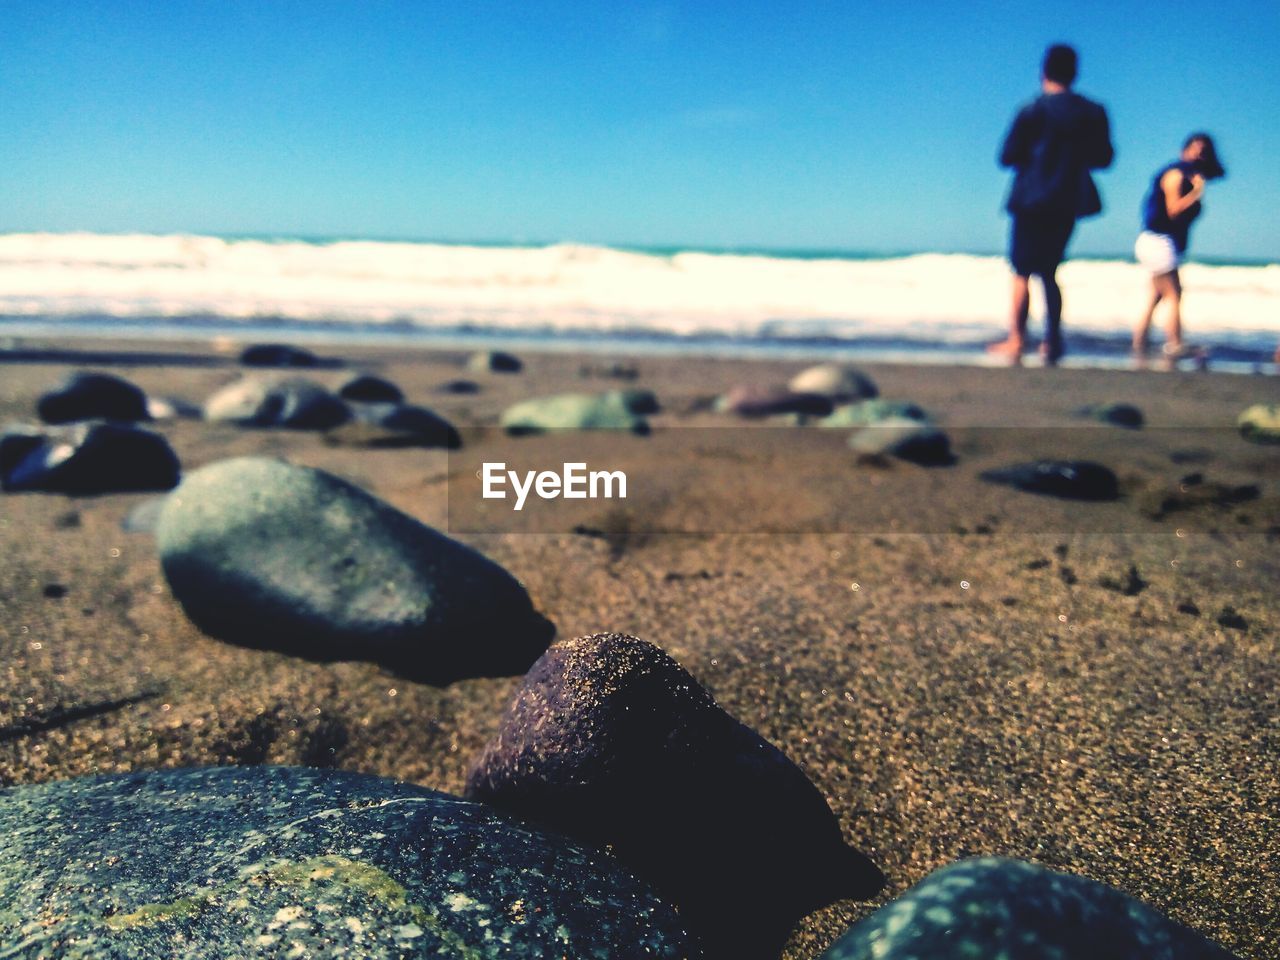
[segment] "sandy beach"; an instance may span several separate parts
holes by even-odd
[[[516,576],[562,638],[609,631],[636,635],[665,649],[731,712],[799,763],[837,814],[847,842],[872,858],[889,880],[876,901],[835,903],[802,921],[783,956],[813,958],[849,925],[951,860],[985,853],[1025,858],[1116,886],[1251,960],[1280,955],[1280,881],[1266,865],[1280,862],[1280,597],[1280,447],[1245,443],[1233,425],[1245,406],[1280,403],[1280,376],[861,364],[885,398],[921,404],[950,435],[957,462],[944,468],[861,459],[845,445],[848,432],[773,421],[746,423],[711,411],[710,401],[738,383],[785,383],[804,362],[525,353],[522,374],[468,373],[465,352],[328,345],[316,350],[347,365],[305,374],[333,386],[356,369],[374,371],[459,427],[462,450],[369,449],[332,443],[316,432],[248,429],[184,418],[156,423],[187,471],[235,455],[267,455],[330,471],[477,548]],[[110,772],[215,764],[301,764],[375,773],[457,794],[520,678],[467,679],[437,688],[362,662],[318,663],[205,637],[169,593],[150,534],[124,532],[122,522],[151,493],[81,497],[28,493],[0,497],[0,787]],[[94,363],[66,355],[0,363],[0,422],[33,420],[35,399],[76,369],[109,370],[157,396],[197,403],[242,374],[231,353],[197,342],[82,344]],[[530,396],[621,388],[652,389],[661,403],[650,433],[507,437],[496,427],[503,408]],[[482,460],[541,468],[576,459],[629,474],[627,500],[548,503],[517,515],[506,504],[478,503],[472,478]],[[1097,460],[1117,473],[1122,497],[1106,504],[1058,500],[986,483],[982,471],[1044,457]],[[1146,414],[1143,430],[1124,430],[1079,416],[1082,406],[1131,402]],[[443,393],[444,383],[473,378],[476,394]],[[619,380],[612,365],[636,368],[635,380]]]

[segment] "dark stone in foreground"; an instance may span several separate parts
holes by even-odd
[[[401,403],[405,397],[397,385],[383,378],[368,374],[361,374],[350,379],[339,388],[338,396],[349,401],[365,403]]]
[[[73,375],[59,389],[44,394],[37,400],[37,414],[44,422],[54,424],[97,419],[130,422],[150,420],[146,394],[135,385],[121,378],[110,374],[81,372]]]
[[[1091,501],[1106,501],[1118,499],[1119,493],[1117,478],[1108,467],[1089,461],[1067,461],[1045,460],[985,472],[980,475],[982,479],[995,483],[1012,486],[1028,492],[1068,499]]]
[[[871,897],[884,880],[867,858],[844,845],[839,826],[819,791],[783,753],[722,710],[693,678],[659,648],[633,637],[605,634],[556,643],[529,671],[499,729],[469,774],[466,794],[612,851],[677,907],[712,957],[775,958],[792,925],[807,912],[841,897]]]
[[[141,773],[14,788],[0,793],[0,948],[8,958],[298,957],[372,960],[447,956],[480,960],[556,957],[683,958],[697,955],[674,912],[608,857],[556,836],[540,834],[480,806],[430,790],[370,776],[299,768],[247,767]]]
[[[287,368],[313,368],[320,365],[319,357],[307,350],[283,344],[256,344],[245,348],[240,355],[239,361],[242,365],[256,367]]]
[[[166,440],[159,435],[122,423],[88,422],[61,427],[10,427],[0,437],[0,486],[9,491],[38,491],[83,495],[135,491],[169,490],[179,482],[180,464]]]
[[[1200,935],[1113,888],[1079,876],[1052,871],[1024,861],[995,858],[963,860],[935,872],[905,894],[854,926],[825,953],[820,960],[950,960],[1004,957],[1021,960],[1234,960],[1231,954]]]
[[[213,464],[190,474],[166,501],[155,529],[161,562],[172,591],[194,623],[212,636],[247,645],[280,649],[321,660],[370,659],[415,679],[443,682],[466,676],[521,674],[546,648],[553,630],[534,610],[525,590],[509,573],[476,551],[415,520],[347,482],[325,472],[261,458],[238,458]]]

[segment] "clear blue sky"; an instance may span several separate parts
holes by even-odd
[[[1083,53],[1079,89],[1109,106],[1118,153],[1116,168],[1100,177],[1108,213],[1080,226],[1076,253],[1128,252],[1137,228],[1137,207],[1150,176],[1195,128],[1215,133],[1231,175],[1212,187],[1193,240],[1193,254],[1280,260],[1280,2],[1000,2],[802,3],[754,0],[607,4],[482,0],[195,0],[127,2],[0,0],[0,230],[135,231],[867,250],[1000,250],[1006,233],[1000,206],[1007,183],[993,156],[1017,105],[1037,93],[1039,56],[1049,41],[1072,41]]]

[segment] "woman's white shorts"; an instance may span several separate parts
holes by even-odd
[[[1139,264],[1154,276],[1169,274],[1177,270],[1182,261],[1172,238],[1167,235],[1144,230],[1138,237],[1135,246],[1135,256]]]

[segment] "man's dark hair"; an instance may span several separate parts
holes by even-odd
[[[1049,80],[1069,87],[1076,79],[1078,68],[1078,55],[1073,47],[1063,44],[1056,44],[1049,47],[1045,54],[1042,69],[1043,76]]]

